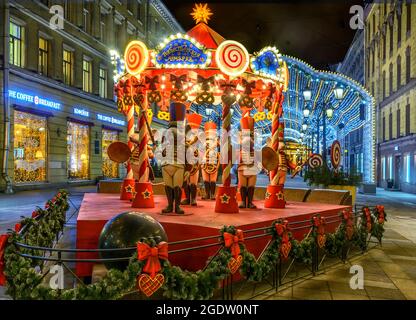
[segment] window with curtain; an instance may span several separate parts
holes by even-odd
[[[117,178],[119,174],[118,169],[118,164],[111,160],[108,155],[107,152],[108,148],[110,144],[116,141],[118,141],[118,132],[116,131],[104,129],[102,131],[102,168],[103,176],[109,178]]]
[[[393,124],[392,126],[393,120],[393,115],[391,112],[389,115],[389,140],[393,139]]]
[[[72,85],[73,83],[73,69],[74,65],[73,56],[74,56],[72,51],[63,49],[63,80],[66,85]]]
[[[47,76],[48,75],[49,45],[49,41],[41,37],[39,37],[38,58],[38,70],[39,74]]]
[[[83,61],[83,90],[87,92],[92,92],[92,62],[88,59],[84,58]]]
[[[10,30],[9,46],[10,50],[9,63],[19,67],[24,67],[25,63],[25,44],[24,31],[24,27],[13,22],[10,22]]]
[[[103,68],[100,67],[99,72],[99,93],[100,97],[105,98],[107,98],[107,70]]]
[[[393,65],[394,64],[390,63],[389,70],[389,95],[392,95],[393,91]]]

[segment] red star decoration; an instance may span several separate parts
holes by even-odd
[[[131,192],[133,196],[133,198],[135,198],[137,194],[138,193],[134,191]]]
[[[144,193],[143,191],[142,194],[143,198],[146,199],[150,199],[150,198],[152,194],[148,189],[145,189]]]
[[[277,193],[277,199],[280,200],[284,200],[284,194],[282,192],[278,192],[280,193]]]
[[[272,194],[267,191],[266,191],[265,195],[265,199],[268,199],[266,200],[270,199],[270,198]]]
[[[231,197],[226,194],[224,194],[220,197],[221,199],[221,203],[224,204],[229,204],[229,201]]]
[[[133,186],[129,185],[128,184],[125,188],[125,191],[128,193],[134,193],[134,189]]]

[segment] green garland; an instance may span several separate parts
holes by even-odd
[[[80,285],[76,288],[63,290],[54,290],[43,284],[41,271],[43,264],[36,260],[20,256],[18,252],[37,256],[41,253],[15,246],[16,242],[25,243],[31,246],[41,246],[48,247],[52,246],[58,233],[63,231],[66,212],[68,208],[68,193],[62,190],[51,200],[46,204],[45,209],[38,208],[32,214],[32,218],[26,218],[21,221],[21,227],[25,228],[24,232],[11,232],[5,254],[5,273],[7,280],[7,293],[15,299],[45,299],[49,300],[58,299],[69,300],[76,299],[80,300],[93,299],[120,299],[128,292],[137,291],[137,278],[141,273],[145,261],[139,261],[136,252],[131,258],[127,269],[123,271],[111,269],[104,278],[96,283],[88,285]],[[183,270],[179,267],[173,266],[166,260],[160,260],[165,281],[160,290],[167,299],[205,300],[212,298],[221,281],[232,275],[228,265],[232,258],[230,248],[225,247],[224,233],[237,234],[238,230],[232,226],[226,226],[221,229],[223,247],[210,261],[205,269],[194,272]],[[268,276],[283,257],[281,256],[282,236],[278,234],[276,225],[288,223],[279,219],[273,222],[271,228],[272,240],[259,259],[249,252],[243,242],[238,243],[243,260],[240,269],[241,274],[247,281],[260,282]],[[335,234],[326,233],[326,241],[324,249],[329,255],[340,257],[342,249],[348,241],[362,248],[364,236],[360,233],[364,231],[362,226],[354,226],[354,234],[351,240],[346,239],[346,229],[347,221],[343,219]],[[308,265],[312,265],[312,254],[317,245],[317,233],[314,226],[309,236],[300,241],[293,238],[292,233],[288,231],[287,236],[291,246],[289,258]],[[379,208],[374,210],[372,214],[373,223],[371,234],[381,240],[384,230],[383,226],[385,215]],[[147,244],[152,247],[158,245],[152,240],[146,240]]]

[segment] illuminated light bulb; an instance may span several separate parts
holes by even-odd
[[[162,75],[161,78],[162,81],[165,81],[166,80],[166,76],[164,75]]]
[[[161,88],[163,91],[166,87],[166,85],[164,84],[163,85],[162,83]]]

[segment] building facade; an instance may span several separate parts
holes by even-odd
[[[13,190],[72,184],[89,184],[100,178],[118,178],[124,175],[124,167],[116,165],[108,159],[106,149],[112,141],[126,139],[125,118],[117,111],[113,90],[113,68],[110,53],[111,49],[122,53],[128,42],[138,38],[152,48],[168,35],[184,31],[160,0],[130,0],[70,1],[66,0],[44,1],[2,1],[0,32],[4,41],[2,45],[0,79],[2,93],[0,103],[1,170],[0,191],[9,192]]]
[[[365,80],[364,77],[364,31],[360,28],[356,33],[350,47],[347,52],[343,61],[337,66],[336,71],[345,75],[363,85]],[[343,156],[343,161],[344,169],[351,172],[364,173],[364,156],[363,133],[364,133],[363,126],[350,132],[342,139],[341,143],[344,151]]]
[[[407,192],[416,193],[416,55],[416,3],[412,1],[397,1],[375,2],[366,7],[365,17],[365,82],[367,88],[375,96],[377,107],[377,176],[378,186],[397,189]]]

